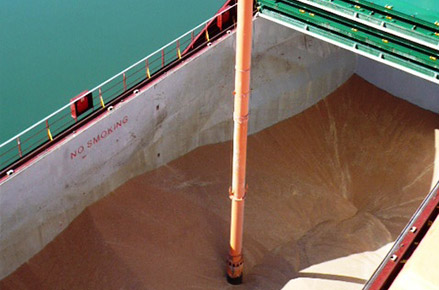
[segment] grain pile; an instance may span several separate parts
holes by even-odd
[[[86,210],[59,236],[37,255],[0,283],[0,289],[294,289],[361,289],[409,218],[430,189],[433,181],[435,154],[435,129],[439,128],[439,116],[389,95],[354,75],[348,82],[318,104],[295,116],[250,137],[248,159],[248,197],[246,201],[244,251],[246,261],[244,285],[236,287],[228,286],[224,277],[228,243],[230,204],[228,199],[231,165],[231,142],[201,147],[161,168],[134,178]]]

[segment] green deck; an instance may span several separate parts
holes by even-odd
[[[341,16],[366,25],[374,29],[383,31],[403,37],[422,45],[428,46],[434,49],[439,49],[439,37],[438,33],[439,27],[437,21],[428,21],[422,18],[418,18],[397,9],[393,5],[389,4],[380,5],[372,3],[368,1],[360,0],[298,0],[294,1],[288,1],[292,3],[299,3],[311,6],[325,11],[335,15]]]
[[[282,23],[290,27],[318,37],[354,51],[358,53],[397,67],[432,81],[439,83],[439,22],[433,21],[434,15],[438,15],[438,7],[425,8],[416,10],[413,16],[405,13],[410,5],[402,5],[403,1],[398,4],[402,7],[393,6],[391,0],[384,5],[361,0],[259,0],[258,9],[262,15]]]
[[[436,0],[415,0],[417,1],[409,0],[374,0],[373,3],[379,6],[385,7],[387,5],[393,6],[393,10],[397,11],[404,14],[411,16],[413,18],[422,20],[433,24],[437,21],[439,21],[439,2]],[[372,1],[363,1],[366,2],[370,2]]]

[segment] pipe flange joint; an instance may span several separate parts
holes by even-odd
[[[240,124],[247,123],[249,118],[249,114],[248,114],[244,116],[238,116],[234,115],[233,117],[234,121]]]
[[[240,94],[241,98],[248,98],[250,96],[250,92],[248,92]],[[237,96],[237,92],[235,91],[232,92],[232,93],[235,98]]]
[[[238,69],[235,65],[235,71],[239,72],[244,73],[250,72],[250,68],[244,69]]]
[[[235,196],[235,195],[231,187],[229,187],[229,197],[231,200],[238,201],[244,201],[246,198],[247,193],[248,189],[248,185],[246,185],[244,195],[240,198]]]

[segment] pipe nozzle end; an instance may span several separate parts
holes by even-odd
[[[236,256],[230,256],[229,254],[227,261],[227,279],[228,283],[234,285],[238,285],[242,283],[243,277],[243,268],[244,260],[242,255]]]
[[[227,282],[232,285],[238,285],[242,284],[243,276],[241,272],[241,275],[238,277],[233,278],[231,277],[227,274]]]

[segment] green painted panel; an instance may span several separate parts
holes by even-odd
[[[358,17],[349,19],[336,14],[330,11],[313,6],[305,4],[305,1],[285,0],[260,0],[258,3],[260,12],[297,27],[313,33],[321,36],[325,39],[329,39],[350,47],[354,47],[356,51],[364,53],[387,61],[414,71],[427,77],[437,80],[439,75],[439,51],[410,41],[405,38],[379,30],[357,21]],[[356,9],[360,10],[364,9],[363,1],[358,0],[353,4],[348,0],[332,0],[328,3],[334,4],[344,2],[345,9]],[[384,12],[390,9],[392,13],[394,8],[388,6],[387,8],[382,8]],[[321,3],[326,0],[312,0],[312,2],[317,2]],[[371,7],[376,11],[381,8]]]
[[[294,4],[298,3],[311,6],[354,21],[359,22],[371,27],[374,30],[380,30],[388,32],[426,46],[439,50],[439,23],[429,22],[398,11],[391,4],[381,5],[376,4],[363,0],[294,0],[290,1],[286,1]]]
[[[434,23],[439,20],[439,2],[436,0],[415,0],[417,1],[409,0],[376,0],[372,1],[364,1],[385,7],[384,6],[388,5],[392,6],[392,10],[400,12],[431,23]]]

